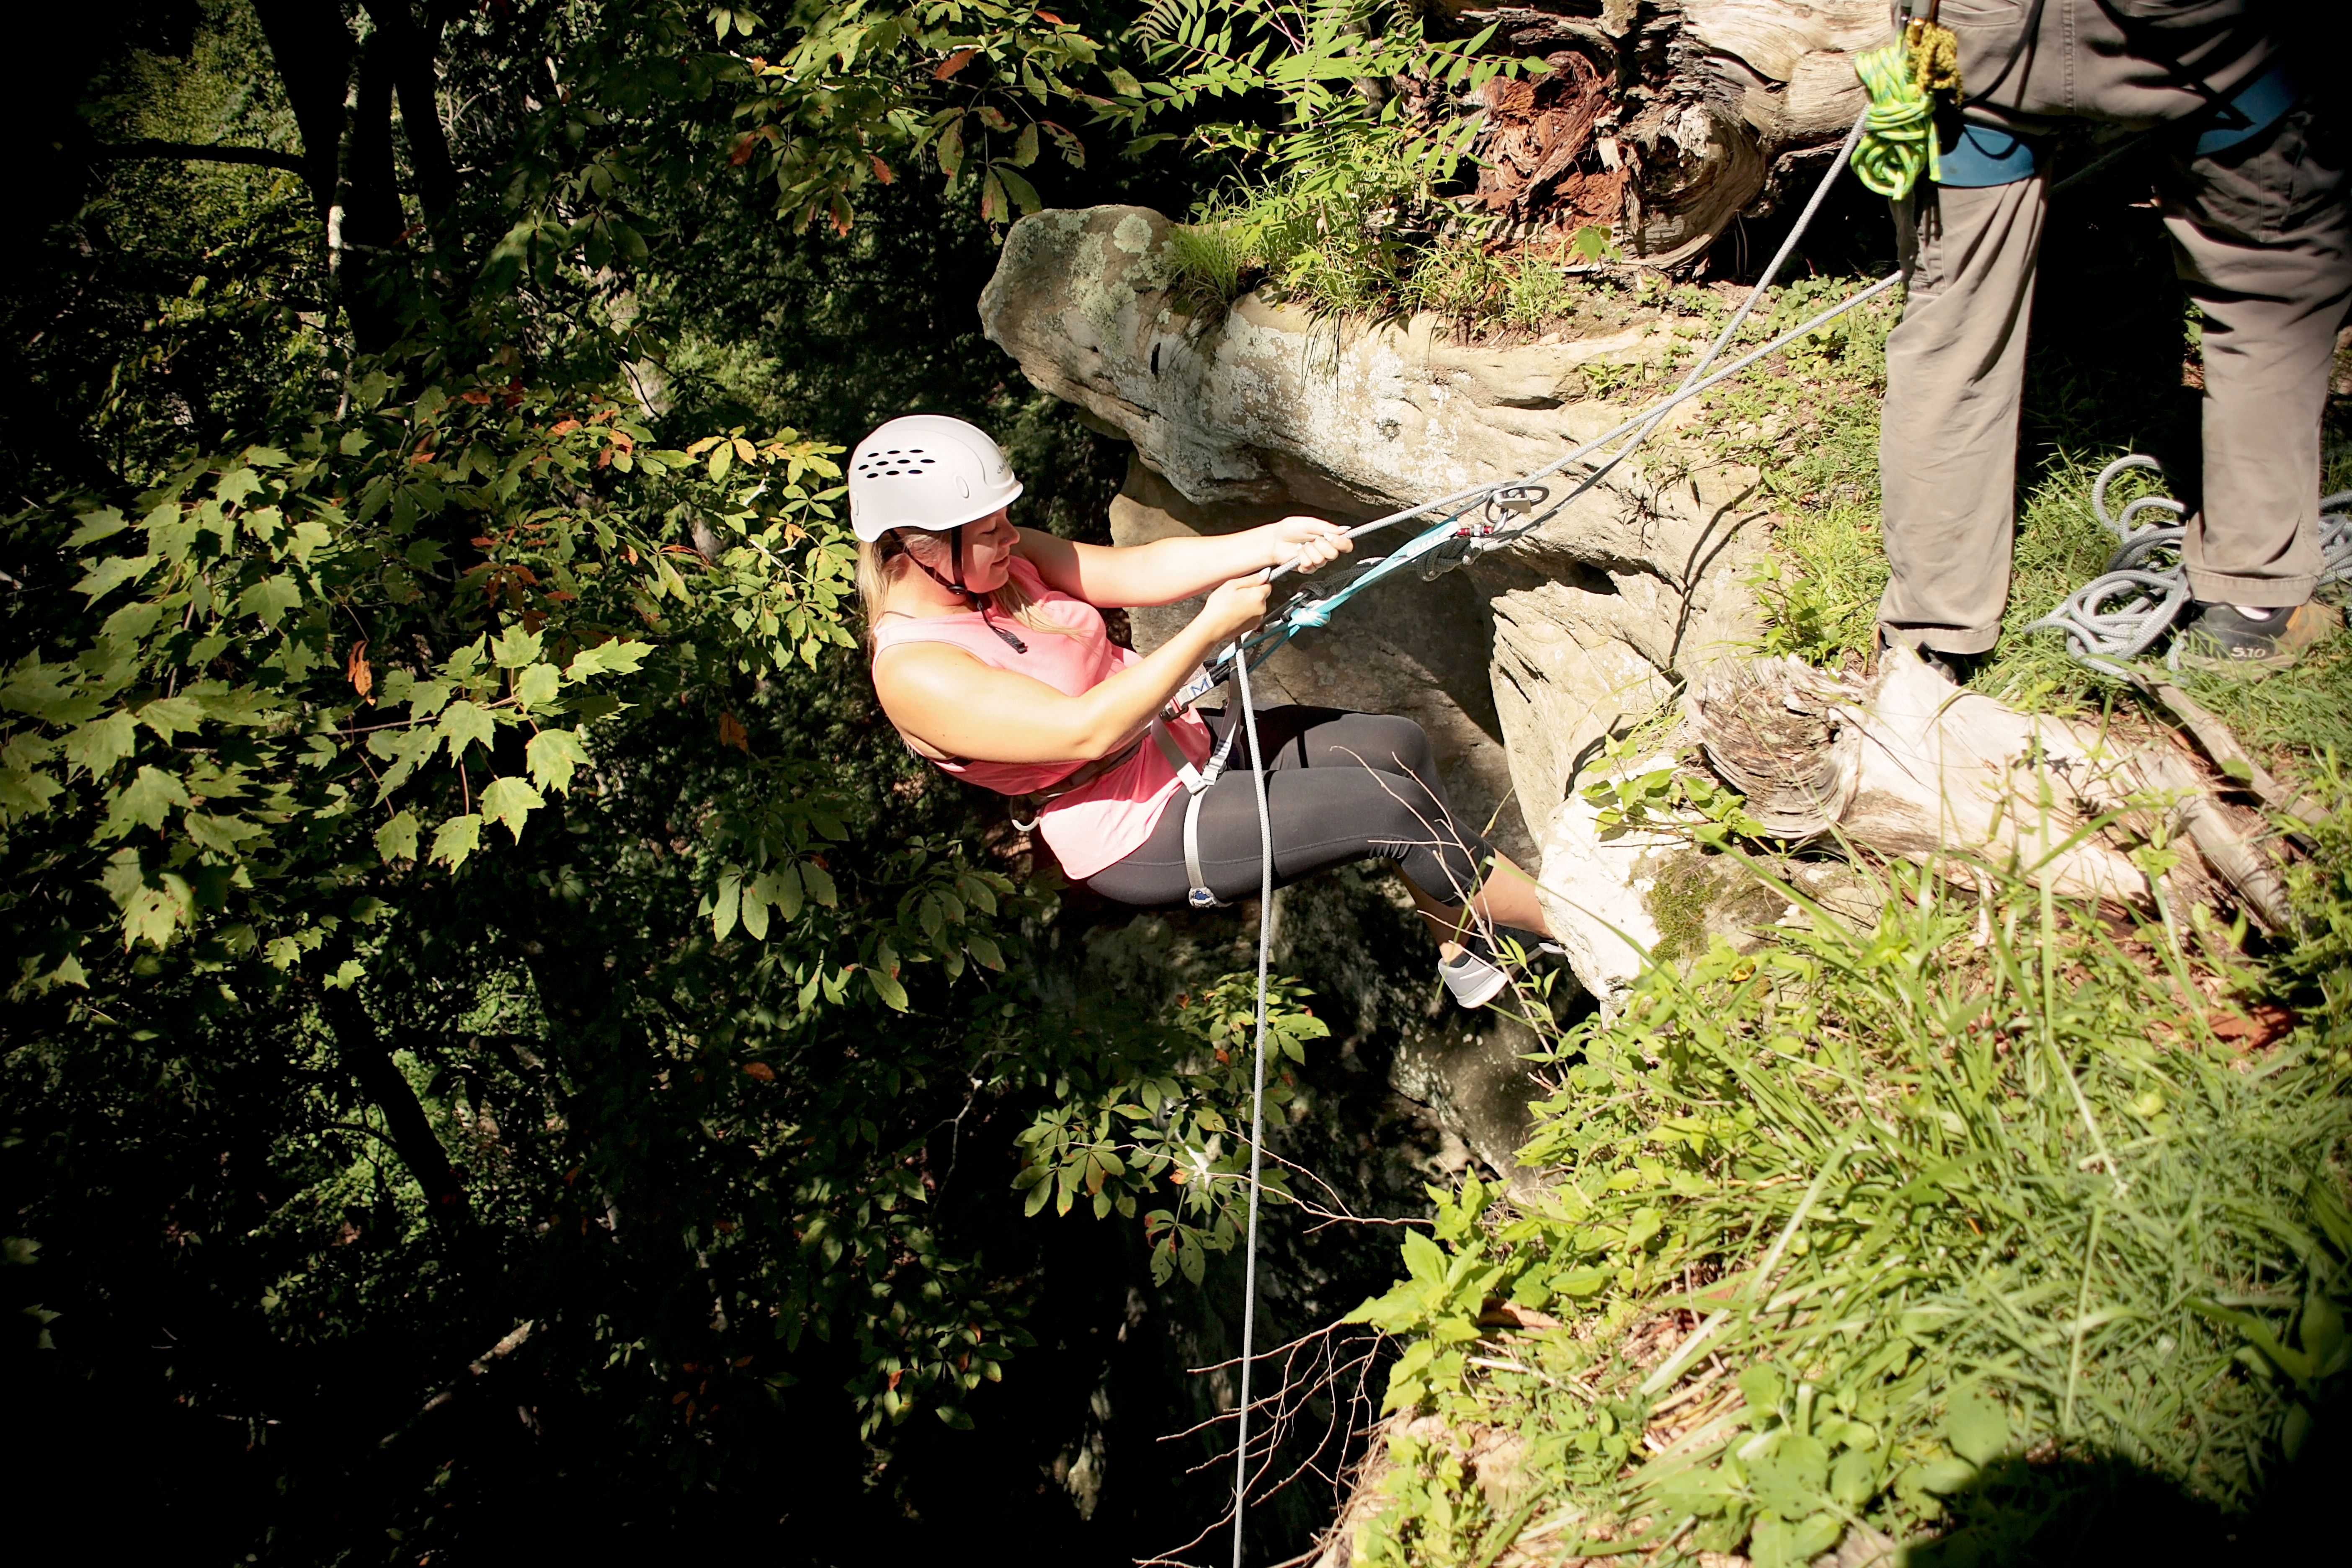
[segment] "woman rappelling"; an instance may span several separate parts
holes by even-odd
[[[1286,564],[1309,574],[1351,549],[1341,527],[1296,516],[1240,532],[1109,549],[1011,525],[1005,510],[1023,489],[999,447],[974,425],[924,414],[883,424],[853,452],[847,481],[873,679],[881,706],[911,750],[959,779],[1033,802],[1039,834],[1071,879],[1130,906],[1206,905],[1248,896],[1260,887],[1261,833],[1246,747],[1228,747],[1233,773],[1207,766],[1217,745],[1208,718],[1173,700],[1211,657],[1257,625],[1268,608],[1270,568]],[[1500,929],[1531,947],[1549,933],[1531,880],[1450,811],[1426,733],[1408,718],[1289,705],[1257,714],[1278,886],[1330,865],[1368,858],[1391,861],[1440,944],[1442,977],[1463,1006],[1482,1006],[1507,984],[1491,938]],[[1097,607],[1170,605],[1207,591],[1194,619],[1148,656],[1111,644]]]

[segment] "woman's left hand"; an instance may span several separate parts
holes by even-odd
[[[1258,531],[1265,538],[1272,552],[1270,565],[1290,566],[1302,573],[1311,573],[1353,549],[1343,527],[1324,520],[1304,515],[1288,517],[1264,526]]]

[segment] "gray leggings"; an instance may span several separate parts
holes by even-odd
[[[1452,817],[1425,732],[1411,719],[1291,705],[1258,713],[1258,728],[1265,763],[1277,887],[1325,867],[1364,858],[1391,860],[1411,882],[1444,904],[1458,904],[1484,870],[1494,850],[1474,828]],[[1205,883],[1222,901],[1250,898],[1259,889],[1261,834],[1250,771],[1247,736],[1235,738],[1228,771],[1204,794],[1200,815],[1201,861]],[[1190,889],[1182,842],[1187,797],[1180,791],[1170,802],[1147,842],[1088,880],[1090,889],[1116,901],[1140,906],[1182,904]],[[1224,732],[1220,716],[1205,713],[1216,733]]]

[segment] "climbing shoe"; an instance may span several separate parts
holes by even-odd
[[[2176,650],[2179,663],[2196,668],[2237,672],[2252,679],[2291,667],[2308,649],[2340,629],[2342,616],[2334,607],[2309,601],[2304,605],[2252,615],[2231,604],[2199,604],[2196,616],[2180,635]]]
[[[1483,1006],[1504,989],[1508,980],[1501,967],[1465,947],[1441,963],[1441,975],[1457,1004],[1467,1010]]]

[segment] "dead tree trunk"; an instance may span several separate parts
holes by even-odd
[[[1605,225],[1624,254],[1662,268],[1694,264],[1736,218],[1771,212],[1787,186],[1820,167],[1866,104],[1851,58],[1893,37],[1886,0],[1544,0],[1535,5],[1494,6],[1476,0],[1439,0],[1456,28],[1496,27],[1496,46],[1547,64],[1549,73],[1496,82],[1487,89],[1488,127],[1480,137],[1482,205],[1507,216],[1525,239],[1566,238],[1586,226]]]

